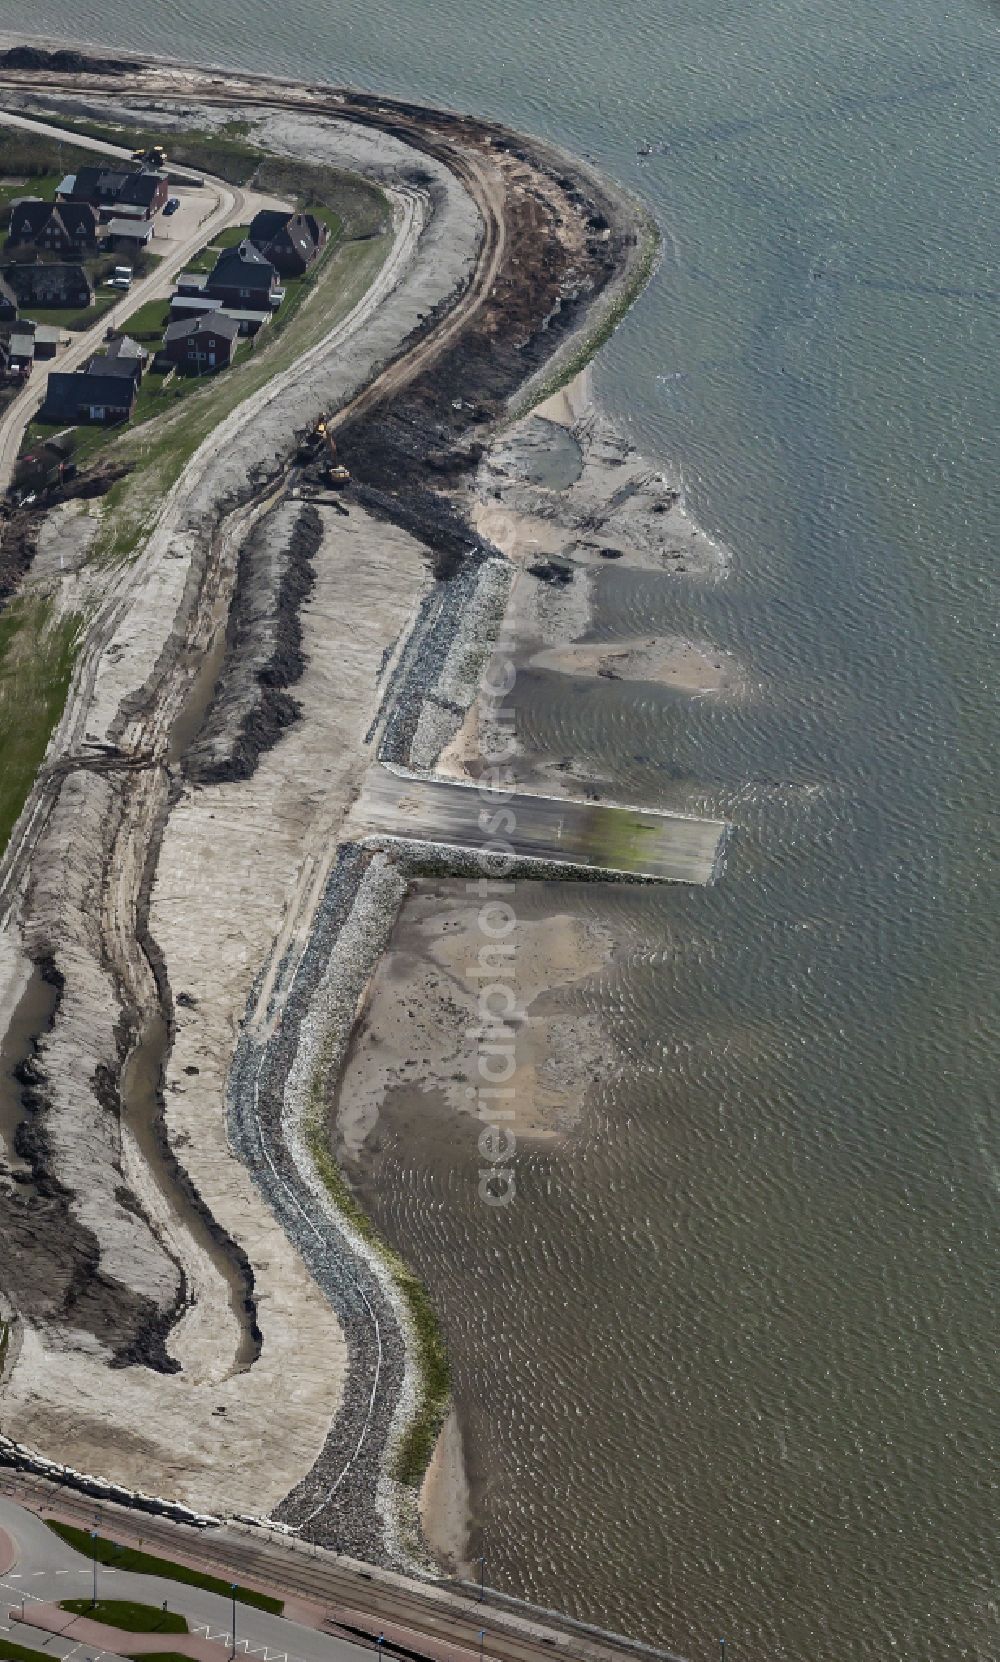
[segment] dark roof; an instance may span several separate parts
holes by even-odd
[[[89,234],[95,232],[98,224],[98,217],[95,209],[92,204],[84,202],[66,202],[60,204],[57,211],[63,222],[69,230],[85,226]]]
[[[82,390],[81,401],[91,405],[105,404],[115,407],[129,405],[134,401],[136,394],[135,384],[132,378],[115,374],[109,375],[87,374],[79,377]]]
[[[17,304],[17,299],[12,289],[4,276],[0,273],[0,300],[5,301],[16,308]]]
[[[60,372],[54,371],[49,374],[45,401],[46,407],[74,413],[83,405],[91,406],[128,407],[134,402],[136,391],[132,378],[112,375]]]
[[[11,206],[10,226],[12,234],[20,240],[31,240],[39,235],[52,220],[68,234],[83,229],[89,238],[96,234],[97,216],[91,204],[83,202],[70,202],[57,205],[34,197],[17,199]]]
[[[136,359],[105,354],[96,355],[88,362],[85,372],[88,378],[96,376],[119,378],[130,378],[134,380],[139,372],[139,367]]]
[[[308,263],[315,253],[318,241],[318,226],[316,221],[299,213],[283,213],[273,210],[261,210],[251,223],[248,234],[249,240],[261,250],[282,234],[286,235],[288,244],[299,254],[304,263]]]
[[[117,201],[124,205],[148,206],[154,201],[158,187],[166,178],[165,174],[154,171],[145,171],[127,175],[123,184],[117,195]]]
[[[47,264],[36,261],[25,264],[15,264],[7,267],[5,275],[16,296],[22,301],[33,301],[40,295],[75,296],[79,294],[92,295],[93,289],[90,279],[83,266],[75,263],[65,264]]]
[[[55,211],[54,205],[37,197],[27,197],[15,200],[11,205],[10,216],[10,232],[19,236],[38,234]]]
[[[85,199],[95,195],[106,200],[116,198],[130,175],[124,171],[119,171],[95,165],[84,165],[77,170],[73,188],[73,196],[75,200]]]
[[[209,333],[235,340],[239,334],[239,321],[223,311],[216,310],[188,319],[182,319],[168,325],[163,337],[164,343]]]
[[[222,251],[210,275],[206,287],[223,286],[254,288],[269,290],[277,276],[275,268],[247,239],[236,246]]]
[[[290,211],[268,210],[260,210],[254,217],[248,229],[248,240],[259,246],[269,241],[284,228],[294,216]]]

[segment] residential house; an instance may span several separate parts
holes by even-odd
[[[11,333],[0,334],[0,384],[22,386],[32,372],[34,359],[34,340],[30,332],[21,330],[18,325]]]
[[[182,293],[178,287],[170,302],[170,321],[173,322],[224,310],[228,316],[238,321],[241,335],[252,337],[273,318],[274,313],[269,305],[261,309],[243,309],[229,305],[224,307],[220,300]]]
[[[137,380],[141,378],[149,362],[150,354],[136,341],[127,335],[114,335],[105,343],[104,356],[113,359],[136,363],[138,367]]]
[[[217,298],[224,304],[247,310],[276,309],[282,298],[277,269],[247,240],[243,240],[239,245],[223,250],[205,283],[202,292],[205,298]]]
[[[92,205],[85,203],[54,204],[37,198],[20,198],[12,204],[7,246],[11,248],[28,245],[69,258],[78,257],[96,247],[98,240],[98,216]]]
[[[63,181],[63,185],[71,185],[70,200],[90,204],[105,215],[152,218],[165,204],[168,194],[167,174],[154,169],[130,171],[84,165],[72,176]]]
[[[9,356],[9,373],[12,378],[24,380],[31,374],[36,354],[36,346],[33,332],[19,325],[11,331],[8,344]]]
[[[65,309],[84,309],[92,304],[94,296],[93,285],[83,266],[78,264],[48,264],[37,262],[9,266],[3,275],[15,295],[19,306],[32,305]]]
[[[60,347],[68,343],[69,337],[65,331],[59,327],[39,324],[23,319],[19,327],[30,328],[34,341],[34,360],[54,358]]]
[[[168,196],[168,182],[166,173],[150,169],[144,169],[139,172],[128,174],[114,204],[117,214],[142,213],[146,219],[151,219],[165,206]]]
[[[13,337],[6,334],[0,334],[0,386],[22,387],[32,372],[32,361],[28,360],[27,367],[18,353]]]
[[[86,373],[91,376],[114,377],[130,379],[138,389],[145,366],[146,354],[141,351],[134,342],[128,342],[135,351],[121,350],[119,341],[109,343],[103,352],[93,356],[86,365]]]
[[[251,222],[248,233],[248,241],[284,276],[301,276],[314,261],[329,234],[326,226],[310,214],[261,209]]]
[[[8,323],[14,321],[17,316],[18,305],[16,296],[6,279],[0,276],[0,323]]]
[[[232,363],[240,331],[239,321],[220,310],[214,310],[197,317],[169,324],[163,336],[163,352],[170,361],[198,373],[227,367]]]
[[[107,361],[103,356],[91,361],[87,368],[73,373],[53,371],[49,373],[46,398],[41,412],[45,420],[73,423],[86,421],[109,423],[127,420],[133,413],[137,395],[137,381],[124,365],[126,372],[108,371],[106,367],[93,370],[94,363],[105,366]]]
[[[152,223],[142,218],[123,218],[115,216],[108,222],[105,229],[109,244],[115,250],[134,254],[148,247],[153,234]]]
[[[97,209],[113,207],[128,176],[126,171],[98,165],[84,165],[75,174],[67,177],[63,182],[63,187],[70,186],[69,200],[91,204]]]

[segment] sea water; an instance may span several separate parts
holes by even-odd
[[[943,6],[883,0],[662,0],[404,4],[189,0],[151,9],[123,0],[7,0],[2,26],[268,71],[350,82],[494,116],[560,140],[645,196],[665,233],[665,257],[649,292],[602,356],[596,387],[645,451],[680,463],[691,505],[734,554],[727,580],[700,587],[646,573],[602,572],[594,624],[608,640],[659,631],[703,637],[734,654],[747,678],[742,700],[686,699],[664,688],[536,675],[517,691],[523,742],[546,756],[574,756],[628,800],[727,815],[736,827],[724,881],[712,891],[577,889],[565,903],[610,931],[619,948],[605,975],[579,992],[611,1021],[619,1063],[566,1146],[521,1160],[518,1203],[499,1214],[475,1203],[475,1160],[458,1170],[451,1142],[403,1126],[383,1151],[380,1217],[427,1279],[448,1333],[489,1582],[693,1654],[789,1658],[994,1656],[998,1642],[995,1535],[997,1186],[1000,1171],[995,964],[997,708],[995,579],[998,263],[995,122],[1000,14],[991,0]]]

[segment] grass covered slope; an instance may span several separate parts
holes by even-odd
[[[66,701],[75,661],[81,618],[75,614],[56,620],[48,600],[16,601],[0,618],[0,853],[5,848],[28,795]]]

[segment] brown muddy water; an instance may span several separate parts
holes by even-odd
[[[23,1089],[15,1073],[33,1054],[33,1043],[36,1036],[45,1032],[54,1014],[58,999],[58,989],[44,978],[38,969],[33,969],[0,1045],[0,1141],[3,1157],[11,1171],[23,1172],[28,1170],[27,1164],[16,1152],[17,1129],[26,1117],[21,1094]]]
[[[135,1139],[148,1171],[174,1219],[210,1261],[228,1289],[229,1303],[240,1329],[232,1371],[243,1371],[255,1361],[259,1351],[246,1308],[247,1285],[233,1258],[232,1248],[219,1235],[192,1199],[167,1149],[161,1125],[160,1095],[169,1037],[168,1025],[159,1014],[148,1019],[124,1066],[120,1087],[123,1122]]]

